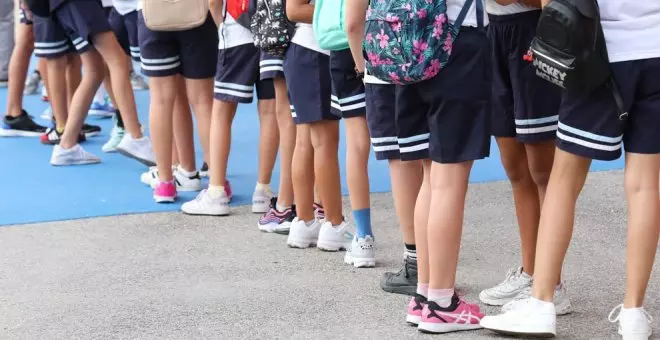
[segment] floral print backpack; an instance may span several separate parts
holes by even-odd
[[[453,43],[456,38],[473,2],[476,1],[477,20],[479,28],[483,28],[483,0],[466,0],[464,5],[456,21],[452,24],[448,22],[446,0],[371,0],[366,17],[365,37],[363,46],[366,54],[366,66],[368,74],[387,82],[404,85],[416,83],[436,77],[447,63],[450,57]]]

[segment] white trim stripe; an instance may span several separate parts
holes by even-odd
[[[65,45],[67,45],[68,41],[69,40],[61,40],[63,41],[53,42],[34,42],[34,47],[37,48],[46,48],[57,47]]]
[[[284,60],[262,60],[264,61],[260,61],[259,65],[261,66],[272,65],[283,65]]]
[[[592,149],[606,151],[616,151],[621,149],[621,143],[614,145],[607,145],[599,144],[582,140],[571,136],[567,136],[559,131],[557,133],[557,137],[565,141],[583,146]]]
[[[343,112],[355,110],[361,108],[366,108],[366,102],[360,102],[362,103],[358,103],[342,107],[342,110]]]
[[[430,133],[424,133],[426,134],[417,135],[409,137],[403,138],[399,138],[398,141],[399,144],[404,144],[421,141],[428,140],[430,137]],[[428,147],[428,142],[427,145]]]
[[[216,88],[224,88],[243,91],[248,91],[252,92],[254,88],[254,86],[249,86],[232,83],[221,82],[216,80],[214,84]]]
[[[554,123],[558,122],[559,117],[560,116],[557,115],[553,116],[547,117],[532,119],[515,119],[515,124],[518,125],[533,125],[544,124],[553,122]]]
[[[213,93],[230,95],[232,96],[244,98],[251,98],[253,97],[253,93],[248,93],[221,88],[215,88]]]
[[[141,63],[141,65],[142,69],[150,71],[154,71],[165,70],[174,69],[180,66],[181,62],[178,62],[167,65],[146,65],[145,63]]]
[[[575,128],[567,125],[559,121],[558,125],[560,130],[564,130],[571,133],[576,135],[582,137],[595,141],[614,144],[615,143],[621,143],[623,135],[616,137],[612,137],[604,136],[596,134]]]
[[[266,67],[261,67],[260,69],[260,73],[271,72],[273,71],[278,72],[284,72],[283,66],[268,66]]]
[[[399,150],[399,146],[397,145],[384,145],[382,146],[373,146],[373,150],[376,152],[394,151],[398,151]]]
[[[400,152],[403,153],[410,153],[427,149],[429,148],[429,144],[427,141],[426,143],[420,144],[407,147],[400,147]]]
[[[57,48],[42,49],[38,48],[34,48],[34,53],[40,55],[52,55],[64,52],[70,49],[69,45]]]
[[[87,41],[83,40],[83,41],[75,45],[76,50],[80,51],[81,50],[89,45],[89,43]]]
[[[554,125],[549,126],[545,126],[533,128],[516,128],[516,133],[519,134],[534,134],[548,132],[552,131],[556,131],[558,127],[555,123]]]
[[[372,137],[371,140],[372,143],[385,143],[389,142],[396,143],[398,142],[398,138],[396,136],[393,136],[389,137]]]
[[[142,58],[141,56],[141,62],[144,64],[165,64],[172,63],[178,61],[179,61],[180,57],[179,56],[175,56],[175,57],[156,59],[152,59]]]

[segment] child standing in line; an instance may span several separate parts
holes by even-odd
[[[478,329],[480,320],[483,316],[478,307],[458,296],[454,288],[460,246],[469,176],[474,161],[488,156],[490,144],[491,86],[491,69],[490,44],[486,34],[487,21],[482,0],[447,0],[445,5],[426,1],[392,2],[372,2],[368,19],[382,22],[382,18],[394,11],[401,25],[393,25],[387,34],[367,35],[365,41],[371,52],[368,63],[377,70],[387,70],[388,79],[405,84],[397,88],[397,119],[405,129],[410,127],[406,121],[426,121],[429,134],[403,140],[412,143],[427,139],[430,162],[424,162],[425,178],[416,203],[415,225],[419,270],[418,295],[412,298],[408,306],[407,321],[417,325],[420,332],[441,333]],[[397,64],[390,66],[391,56],[397,57],[403,53],[400,47],[406,48],[404,58],[414,58],[427,68],[417,74],[407,73],[413,67]],[[426,52],[432,45],[450,54],[443,67],[439,58],[447,58],[447,54],[438,54],[430,61]],[[412,151],[416,148],[403,148],[399,139],[400,151]],[[417,83],[410,75],[418,76]]]
[[[177,189],[184,191],[200,190],[200,176],[194,165],[180,163],[173,172],[173,147],[174,131],[180,128],[172,126],[179,119],[187,119],[185,94],[197,118],[203,148],[208,149],[208,127],[210,122],[212,103],[212,89],[217,41],[216,27],[210,12],[202,25],[191,29],[180,31],[153,31],[146,26],[143,12],[138,12],[138,35],[143,73],[150,77],[151,92],[150,105],[150,125],[154,141],[157,163],[156,177],[151,182],[154,200],[159,203],[174,202],[177,195]],[[189,138],[182,138],[188,142],[177,143],[177,147],[189,147]],[[179,131],[189,134],[188,126]],[[142,0],[137,5],[141,10]],[[185,156],[189,157],[191,152],[187,151]]]
[[[21,1],[16,1],[16,7],[19,7],[19,20],[15,25],[15,44],[9,64],[9,77],[11,80],[8,84],[7,110],[0,127],[0,136],[5,137],[19,136],[32,137],[38,137],[46,131],[46,127],[40,125],[34,122],[27,111],[22,108],[23,100],[23,89],[29,66],[31,56],[34,48],[33,21],[28,17]]]
[[[315,37],[324,41],[330,39],[334,40],[330,45],[334,48],[330,53],[331,103],[331,111],[333,115],[344,118],[346,126],[347,164],[347,176],[348,188],[356,231],[350,247],[345,256],[345,263],[360,267],[375,267],[374,237],[371,226],[370,197],[368,171],[368,163],[370,148],[369,132],[367,124],[363,65],[357,68],[351,52],[345,30],[341,30],[342,20],[346,22],[346,16],[341,17],[348,4],[338,0],[330,0],[330,2],[317,2],[315,10]],[[340,45],[336,42],[340,39],[346,39],[345,45]],[[324,28],[324,22],[331,27]],[[342,35],[337,37],[336,32]]]
[[[415,295],[417,284],[417,255],[414,228],[414,216],[415,204],[420,188],[423,176],[421,159],[428,159],[428,141],[423,139],[412,150],[406,143],[409,137],[428,135],[428,126],[422,122],[412,125],[413,131],[399,131],[396,115],[395,85],[378,79],[368,74],[364,74],[366,102],[366,117],[376,160],[387,160],[389,165],[394,204],[403,238],[405,248],[404,255],[404,266],[398,273],[386,273],[381,280],[381,287],[388,292],[411,295]],[[348,0],[346,6],[346,28],[352,55],[358,73],[365,73],[365,61],[363,55],[363,44],[365,33],[365,17],[369,3],[369,0]],[[399,143],[400,139],[404,147],[402,152]]]
[[[487,317],[482,320],[483,327],[499,332],[523,336],[555,337],[557,320],[556,280],[560,272],[572,237],[577,200],[587,178],[592,159],[615,160],[620,157],[625,146],[625,189],[628,206],[628,229],[626,263],[626,285],[622,303],[615,307],[608,318],[613,323],[618,323],[618,333],[625,340],[647,339],[652,335],[651,318],[644,308],[644,302],[657,250],[657,242],[660,229],[660,201],[659,197],[660,149],[660,46],[660,1],[598,0],[602,28],[610,64],[611,75],[619,91],[622,107],[620,112],[609,81],[594,89],[586,93],[564,91],[559,113],[555,158],[540,219],[532,294],[526,301],[500,315]],[[624,123],[619,117],[622,112],[628,113]],[[615,299],[603,295],[603,299]],[[598,338],[610,338],[604,335]]]
[[[285,57],[284,68],[291,101],[293,108],[292,115],[297,125],[297,132],[292,169],[292,175],[297,212],[297,218],[293,221],[287,242],[290,247],[305,248],[315,245],[321,250],[336,251],[347,249],[352,236],[348,231],[348,225],[344,220],[342,213],[342,203],[338,157],[339,129],[339,116],[332,112],[330,99],[331,91],[329,52],[321,49],[317,43],[312,25],[314,9],[314,0],[291,0],[286,3],[287,15],[290,21],[297,22],[297,28]],[[314,189],[315,183],[323,205],[324,219],[320,221],[314,214]]]
[[[63,38],[64,46],[74,45],[80,56],[85,70],[82,81],[73,97],[66,126],[60,144],[54,147],[51,164],[56,165],[72,165],[96,163],[100,162],[99,158],[85,151],[78,143],[78,137],[94,95],[104,76],[104,61],[109,67],[119,108],[122,113],[129,133],[124,138],[118,148],[120,152],[147,164],[153,164],[153,154],[150,140],[143,136],[137,116],[134,97],[128,77],[129,69],[122,51],[110,29],[102,7],[98,2],[81,0],[50,0],[51,17],[55,28],[67,33]],[[57,76],[63,78],[61,74]]]
[[[182,210],[186,214],[221,216],[230,214],[229,204],[230,200],[226,186],[226,175],[231,143],[231,127],[239,103],[252,103],[256,87],[260,124],[259,173],[253,197],[252,212],[257,213],[268,212],[270,200],[274,196],[270,188],[270,181],[276,157],[279,138],[277,128],[277,119],[275,115],[275,94],[272,79],[260,80],[260,61],[269,61],[268,56],[260,52],[254,45],[252,33],[248,28],[250,24],[239,21],[246,15],[247,0],[237,0],[217,1],[212,0],[210,4],[214,17],[223,19],[218,29],[219,47],[214,92],[215,96],[211,126],[210,167],[210,182],[208,190],[202,191],[198,198],[183,205]]]
[[[523,2],[508,0],[487,0],[486,4],[490,22],[489,33],[492,45],[493,78],[493,105],[492,134],[496,137],[503,166],[511,183],[520,234],[522,253],[522,265],[509,270],[504,281],[491,288],[483,290],[478,297],[484,304],[501,306],[515,300],[524,300],[530,293],[534,271],[534,262],[539,220],[554,156],[554,149],[561,92],[559,88],[537,76],[528,54],[529,47],[536,33],[536,27],[540,14],[540,0],[527,0]],[[571,303],[559,277],[556,294],[557,313],[561,315],[571,312]]]

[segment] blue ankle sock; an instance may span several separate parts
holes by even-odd
[[[358,238],[363,238],[369,235],[373,237],[371,226],[371,221],[370,208],[365,208],[367,209],[355,210],[353,211],[353,215],[356,227],[356,231]]]

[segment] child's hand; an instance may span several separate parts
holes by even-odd
[[[33,15],[32,13],[25,2],[25,0],[20,0],[19,3],[20,7],[23,11],[25,14],[26,19],[31,21],[33,19]]]
[[[522,3],[530,7],[541,8],[542,6],[542,1],[540,0],[520,0]]]

